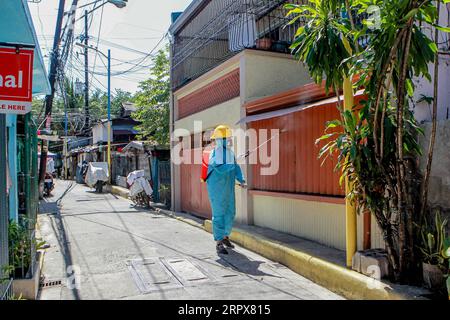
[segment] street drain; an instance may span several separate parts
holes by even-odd
[[[48,280],[40,283],[40,288],[46,288],[50,287],[59,286],[62,284],[62,280]]]

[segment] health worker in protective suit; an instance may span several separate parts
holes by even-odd
[[[228,126],[221,125],[216,128],[211,138],[215,141],[214,148],[211,152],[209,158],[207,179],[206,180],[209,198],[212,209],[212,222],[214,239],[217,243],[216,248],[218,254],[229,254],[225,247],[234,248],[234,246],[230,241],[229,236],[231,232],[235,216],[235,191],[236,179],[241,187],[245,187],[245,181],[240,167],[237,163],[233,151],[228,147],[228,143],[231,142],[231,130]]]

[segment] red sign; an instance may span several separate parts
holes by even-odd
[[[30,49],[0,48],[0,113],[25,114],[31,111],[32,93],[33,63],[34,55],[34,50]]]

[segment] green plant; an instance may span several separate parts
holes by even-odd
[[[132,115],[132,118],[142,123],[136,127],[139,133],[138,139],[146,139],[154,141],[161,145],[168,145],[170,141],[169,126],[169,122],[170,110],[169,106],[170,102],[170,69],[168,48],[160,50],[152,60],[153,64],[150,70],[150,75],[149,79],[139,83],[139,90],[135,96],[135,102],[138,108]]]
[[[14,270],[14,266],[10,265],[6,265],[2,266],[0,273],[2,276],[2,278],[0,278],[0,284],[2,284],[10,280],[9,274],[10,275]]]
[[[44,241],[38,240],[31,237],[30,228],[33,224],[31,220],[22,217],[20,223],[13,220],[10,221],[8,229],[9,251],[9,261],[10,265],[8,274],[17,277],[25,277],[28,272],[34,257],[34,253],[41,248],[45,243]]]
[[[448,263],[448,269],[447,267],[448,272],[446,276],[447,277],[446,284],[448,293],[448,297],[450,301],[450,237],[449,237],[445,239],[444,244],[443,256],[447,259]]]
[[[439,211],[436,211],[434,221],[431,226],[429,222],[425,221],[421,231],[421,245],[419,248],[422,254],[423,262],[426,263],[439,266],[443,269],[447,269],[448,258],[445,245],[446,245],[445,233],[445,229],[447,224],[447,219],[442,219]]]
[[[319,153],[322,158],[338,154],[338,162],[336,169],[342,172],[341,184],[346,178],[352,187],[346,196],[362,210],[370,209],[383,233],[390,263],[396,280],[403,282],[414,280],[419,269],[415,245],[419,239],[414,223],[420,221],[427,195],[421,197],[420,190],[427,190],[427,182],[422,183],[422,178],[416,166],[416,159],[422,152],[418,143],[418,136],[423,133],[413,115],[410,106],[414,93],[413,79],[421,77],[430,80],[429,65],[435,61],[438,49],[436,43],[422,31],[421,24],[437,25],[439,4],[448,0],[434,2],[429,0],[384,1],[380,0],[311,0],[305,5],[288,5],[289,15],[293,15],[292,24],[301,18],[306,20],[306,24],[298,29],[292,47],[293,54],[306,65],[315,82],[319,84],[325,79],[327,88],[339,93],[343,87],[344,79],[355,79],[354,88],[364,88],[364,98],[354,110],[344,110],[338,94],[338,107],[341,119],[327,123],[326,133],[316,142],[326,142]],[[379,22],[363,18],[359,24],[353,15],[369,12],[372,5],[379,9]],[[438,30],[446,31],[450,29],[437,26]],[[359,40],[364,36],[364,47]],[[433,150],[432,146],[429,150],[429,159]]]

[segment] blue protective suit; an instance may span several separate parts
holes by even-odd
[[[235,179],[241,183],[245,183],[241,169],[237,163],[233,151],[226,147],[226,140],[222,139],[217,139],[215,148],[211,153],[208,166],[208,173],[207,186],[209,198],[212,209],[212,223],[214,240],[219,241],[230,235],[232,228],[236,212],[235,205]]]

